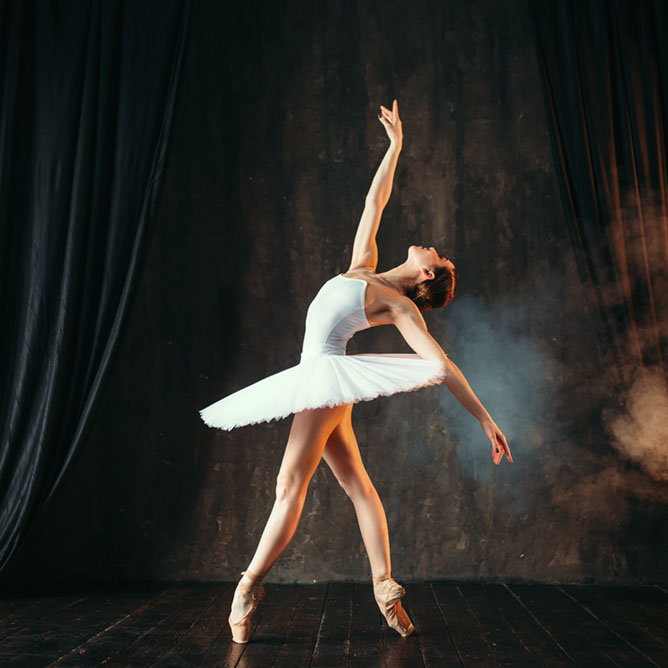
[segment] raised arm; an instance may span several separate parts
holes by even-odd
[[[374,177],[369,191],[365,199],[365,207],[358,226],[354,241],[351,263],[348,271],[358,268],[364,267],[376,270],[378,259],[376,236],[383,210],[389,200],[395,171],[403,140],[401,121],[399,117],[397,100],[394,99],[392,112],[381,105],[381,112],[378,117],[380,121],[384,126],[390,140],[390,144],[382,160]]]
[[[499,464],[505,453],[511,463],[513,460],[505,437],[473,391],[463,374],[456,365],[447,355],[429,333],[421,313],[415,304],[411,300],[403,299],[394,307],[392,318],[395,325],[409,346],[422,358],[442,361],[444,373],[444,383],[461,404],[475,417],[479,420],[482,428],[492,444],[492,454],[495,464]]]

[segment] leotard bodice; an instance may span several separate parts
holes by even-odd
[[[362,279],[346,277],[339,274],[325,282],[309,306],[306,317],[305,332],[301,356],[303,358],[313,355],[344,355],[347,342],[356,332],[370,327],[364,308],[367,282]]]

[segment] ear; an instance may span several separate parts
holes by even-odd
[[[432,280],[435,278],[435,274],[429,269],[426,267],[422,267],[421,270],[421,274],[423,278],[423,280]]]

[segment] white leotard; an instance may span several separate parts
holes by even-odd
[[[344,355],[347,341],[357,332],[370,327],[365,312],[365,295],[367,283],[363,279],[351,278],[339,274],[326,282],[308,307],[301,358],[316,354],[331,354]]]

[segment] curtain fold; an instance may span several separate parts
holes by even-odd
[[[15,2],[4,3],[0,12],[0,307],[4,324],[0,331],[0,568],[4,567],[24,534],[62,481],[88,433],[124,327],[146,245],[148,228],[161,186],[190,12],[190,0],[156,0],[141,2]]]
[[[648,2],[587,0],[544,3],[537,0],[528,1],[535,33],[535,43],[555,163],[570,235],[581,280],[585,283],[598,340],[606,359],[618,366],[620,383],[627,384],[638,367],[655,367],[667,380],[668,342],[668,200],[666,153],[666,134],[668,119],[668,59],[661,39],[668,29],[668,8],[664,2]]]

